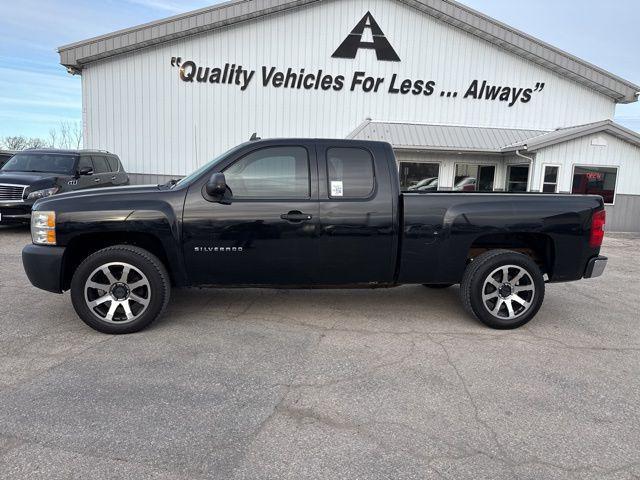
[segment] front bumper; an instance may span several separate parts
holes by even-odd
[[[588,263],[585,271],[584,278],[593,278],[598,277],[602,275],[607,265],[608,258],[603,256],[593,257]]]
[[[23,266],[30,281],[35,287],[54,293],[62,293],[62,284],[63,262],[65,247],[43,246],[30,244],[24,247],[22,254]]]
[[[30,222],[32,208],[34,201],[29,203],[0,203],[0,225],[9,224],[25,224]]]

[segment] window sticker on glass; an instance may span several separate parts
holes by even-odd
[[[343,190],[343,182],[341,181],[331,181],[331,197],[341,197],[344,195]]]

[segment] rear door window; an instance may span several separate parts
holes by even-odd
[[[117,172],[119,170],[118,159],[115,157],[107,157],[109,166],[111,171],[113,172]]]
[[[94,169],[94,173],[99,174],[104,173],[108,173],[110,170],[106,157],[102,156],[93,156],[92,159],[93,159]]]
[[[360,148],[350,148],[328,148],[327,153],[328,191],[330,198],[362,199],[370,197],[373,192],[375,184],[373,157],[368,151]]]

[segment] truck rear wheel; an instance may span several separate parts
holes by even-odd
[[[545,285],[542,272],[536,263],[528,256],[508,250],[493,250],[481,254],[470,263],[466,270],[461,285],[460,294],[465,309],[487,326],[497,329],[514,329],[526,324],[536,315],[542,304],[545,292]]]
[[[166,307],[170,294],[170,281],[165,267],[157,257],[142,248],[126,245],[118,245],[101,250],[87,257],[75,271],[71,284],[71,297],[74,308],[79,317],[88,325],[98,331],[111,334],[123,334],[136,332],[145,328],[160,316]]]

